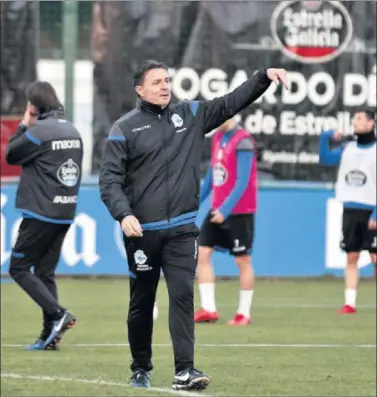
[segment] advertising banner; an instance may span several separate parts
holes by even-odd
[[[342,276],[341,264],[343,263],[336,229],[342,215],[334,211],[335,218],[329,218],[326,206],[327,201],[333,197],[333,191],[323,188],[305,188],[284,186],[282,187],[261,187],[259,193],[259,210],[256,217],[256,226],[253,250],[253,261],[257,277],[310,277],[328,275]],[[122,234],[119,224],[112,219],[100,198],[98,186],[84,185],[80,191],[77,216],[65,239],[57,273],[64,275],[128,275],[128,265],[122,239]],[[11,253],[21,219],[14,207],[16,185],[2,185],[1,196],[1,274],[7,274]],[[232,256],[225,253],[214,253],[213,260],[216,277],[232,277],[240,275]],[[208,198],[201,206],[196,225],[200,226],[209,208]],[[371,265],[361,268],[361,275],[370,276],[374,273]],[[326,239],[326,235],[334,235],[333,239]],[[330,260],[326,259],[326,252],[331,255]]]
[[[364,1],[235,1],[229,2],[204,1],[198,2],[113,2],[96,4],[93,25],[94,82],[96,89],[94,111],[94,137],[93,168],[98,169],[102,153],[103,141],[107,136],[111,122],[135,106],[135,96],[132,85],[132,75],[141,60],[153,58],[164,61],[169,65],[172,78],[172,90],[175,100],[211,99],[232,91],[256,71],[268,67],[283,67],[289,71],[290,91],[284,90],[273,84],[263,97],[239,115],[242,123],[264,147],[262,163],[269,166],[276,178],[293,180],[332,181],[335,177],[335,169],[318,165],[318,136],[324,129],[335,128],[351,135],[353,114],[358,108],[376,109],[376,2]],[[208,138],[202,161],[208,160],[210,142]]]

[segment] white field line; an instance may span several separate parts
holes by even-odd
[[[337,309],[341,308],[343,303],[339,302],[338,304],[334,303],[276,303],[262,304],[254,303],[253,306],[254,309],[307,309]],[[376,303],[372,303],[368,304],[358,304],[357,307],[359,309],[377,309]],[[216,306],[220,308],[222,307],[226,308],[231,307],[237,307],[238,303],[236,301],[234,304],[228,303],[216,303]],[[169,307],[168,303],[162,303],[157,302],[158,307],[164,309]]]
[[[317,309],[336,309],[341,307],[342,303],[337,304],[333,303],[325,304],[327,303],[301,303],[303,304],[297,303],[298,304],[293,303],[281,304],[277,303],[265,304],[260,304],[256,303],[252,306],[255,308],[283,309],[306,309],[310,308]],[[372,303],[373,304],[361,304],[357,305],[357,308],[370,309],[376,309],[377,305]],[[216,306],[223,307],[235,307],[238,303],[231,304],[227,303],[220,304],[216,304]],[[161,305],[161,307],[168,307],[167,303],[166,305]]]
[[[228,344],[196,344],[195,347],[212,348],[306,348],[363,348],[370,349],[376,348],[376,344],[271,344],[267,343],[245,344]],[[109,343],[89,344],[91,343],[85,344],[64,344],[64,347],[74,348],[91,347],[97,348],[116,347],[129,347],[129,344],[125,343]],[[24,345],[18,344],[3,344],[0,346],[7,348],[17,348],[24,347]],[[170,344],[153,344],[153,347],[170,348],[173,346]]]
[[[94,380],[78,378],[60,377],[55,377],[35,375],[24,375],[12,373],[1,373],[1,378],[27,380],[62,382],[88,384],[119,387],[126,388],[133,388],[127,383],[105,381],[101,379],[92,379]],[[156,392],[160,393],[178,395],[186,397],[212,397],[208,395],[185,391],[177,391],[172,389],[166,388],[155,387],[151,387],[147,389],[142,389],[152,392]]]

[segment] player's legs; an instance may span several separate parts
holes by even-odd
[[[40,279],[57,301],[58,301],[58,292],[56,282],[56,277],[55,273],[59,260],[63,243],[70,225],[55,225],[55,235],[53,240],[50,244],[46,253],[38,264],[35,264],[34,275]],[[42,340],[46,340],[53,328],[53,320],[46,311],[43,311],[43,328],[40,337]],[[48,349],[56,350],[60,339],[57,339],[56,343],[51,343]]]
[[[215,245],[221,243],[219,240],[220,227],[210,222],[210,214],[208,214],[204,221],[200,232],[199,241],[197,276],[197,280],[200,296],[200,309],[195,314],[195,322],[199,323],[204,322],[213,322],[217,321],[219,317],[217,313],[215,301],[215,275],[213,270],[213,266],[211,262],[211,258]]]
[[[153,369],[152,360],[152,344],[153,322],[152,314],[153,312],[153,306],[158,285],[159,277],[148,279],[132,274],[130,277],[130,300],[127,323],[128,325],[128,336],[132,357],[131,369],[133,372],[142,371],[148,372]]]
[[[234,256],[237,265],[240,271],[240,282],[239,305],[236,315],[228,324],[233,325],[246,325],[251,323],[251,309],[254,290],[255,277],[252,262],[251,253],[254,231],[254,214],[249,214],[247,215],[238,215],[232,216],[229,220],[229,226],[228,230],[229,240],[229,248],[230,254]]]
[[[20,225],[19,232],[16,243],[12,252],[9,274],[24,291],[50,316],[54,318],[63,310],[59,305],[56,299],[39,277],[30,272],[32,266],[38,267],[39,262],[48,250],[48,246],[52,241],[54,237],[54,229],[56,225],[33,219],[24,219]]]
[[[154,304],[158,285],[160,277],[161,264],[162,232],[158,231],[145,231],[143,237],[133,238],[124,237],[130,275],[130,298],[127,323],[128,329],[128,339],[132,356],[131,369],[133,373],[131,379],[131,385],[134,387],[150,387],[150,383],[149,372],[153,369],[152,358],[153,311]]]
[[[254,284],[255,280],[254,271],[252,265],[252,260],[251,255],[240,255],[242,256],[237,256],[235,257],[235,261],[240,271],[240,289],[246,291],[253,290],[254,288]]]
[[[169,237],[165,243],[163,249],[163,270],[168,291],[169,299],[169,328],[173,344],[173,348],[175,357],[175,366],[176,373],[193,367],[194,363],[194,350],[193,295],[194,281],[197,264],[195,252],[196,237],[195,232],[190,232],[190,227],[194,231],[194,226],[188,225],[184,225],[177,230],[171,231]]]
[[[74,324],[76,320],[74,316],[64,308],[60,306],[55,296],[40,278],[38,274],[38,270],[43,262],[42,259],[48,251],[50,246],[54,244],[54,241],[58,232],[62,226],[56,224],[44,222],[34,219],[24,219],[20,225],[19,232],[15,246],[13,250],[9,271],[11,276],[17,283],[42,309],[52,322],[51,331],[44,340],[38,339],[34,344],[26,346],[29,350],[41,350],[48,349],[50,345],[54,346],[64,333]],[[34,267],[36,274],[29,272],[32,266]]]
[[[356,309],[357,292],[359,281],[359,275],[358,264],[360,253],[365,248],[365,242],[368,241],[368,221],[370,213],[369,211],[345,208],[343,212],[342,232],[343,236],[340,246],[347,253],[347,261],[344,275],[345,283],[345,294],[344,292],[345,303],[340,312],[346,314],[354,313]]]
[[[169,329],[172,341],[173,347],[175,367],[175,375],[173,383],[173,388],[178,390],[205,389],[210,382],[209,377],[194,367],[194,349],[195,343],[194,318],[194,288],[195,272],[197,268],[197,244],[198,230],[195,225],[189,224],[170,229],[164,244],[162,252],[162,267],[165,278],[169,296]]]
[[[372,263],[374,264],[374,277],[376,280],[377,272],[376,274],[377,258],[377,229],[372,229],[374,230],[369,230],[369,235],[368,248]]]
[[[359,281],[358,260],[359,262],[360,252],[347,252],[347,262],[344,276],[345,280],[345,306],[350,307],[354,309],[356,308],[356,304],[357,290]]]
[[[240,271],[240,284],[239,305],[237,313],[250,320],[250,313],[252,304],[252,300],[254,291],[254,271],[252,265],[252,260],[250,255],[241,255],[235,257],[235,261]]]
[[[198,257],[197,280],[200,292],[201,306],[203,309],[209,312],[216,312],[215,297],[215,275],[213,270],[213,266],[211,262],[211,256],[213,252],[213,247],[200,246],[199,249]]]

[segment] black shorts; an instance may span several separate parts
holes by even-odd
[[[254,236],[254,214],[250,214],[230,215],[223,224],[216,224],[209,221],[212,217],[211,211],[209,212],[202,225],[199,237],[199,246],[205,247],[209,247],[221,250],[228,251],[231,255],[236,256],[251,254],[251,252]]]
[[[359,252],[366,250],[372,253],[376,253],[377,249],[376,245],[377,239],[377,234],[376,230],[368,230],[368,224],[372,211],[359,209],[344,208],[343,212],[342,227],[342,238],[340,244],[341,249],[346,252]]]

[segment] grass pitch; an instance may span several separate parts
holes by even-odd
[[[196,365],[212,377],[213,382],[202,395],[211,396],[376,396],[376,281],[367,280],[361,282],[358,299],[359,309],[357,315],[341,316],[335,312],[343,303],[343,284],[341,280],[319,281],[257,281],[253,304],[253,323],[250,327],[232,328],[224,324],[233,316],[238,304],[238,283],[234,281],[218,281],[216,289],[216,297],[221,319],[217,324],[205,324],[196,326]],[[40,331],[41,312],[15,283],[1,283],[1,396],[154,396],[177,394],[172,391],[173,363],[172,351],[167,322],[168,316],[167,294],[164,280],[160,284],[158,295],[159,314],[154,333],[154,370],[152,376],[152,390],[136,390],[128,387],[130,356],[127,345],[126,320],[128,301],[128,279],[59,280],[60,301],[78,316],[78,325],[66,334],[59,352],[25,352],[22,346],[35,340]],[[192,397],[200,393],[180,393]]]

